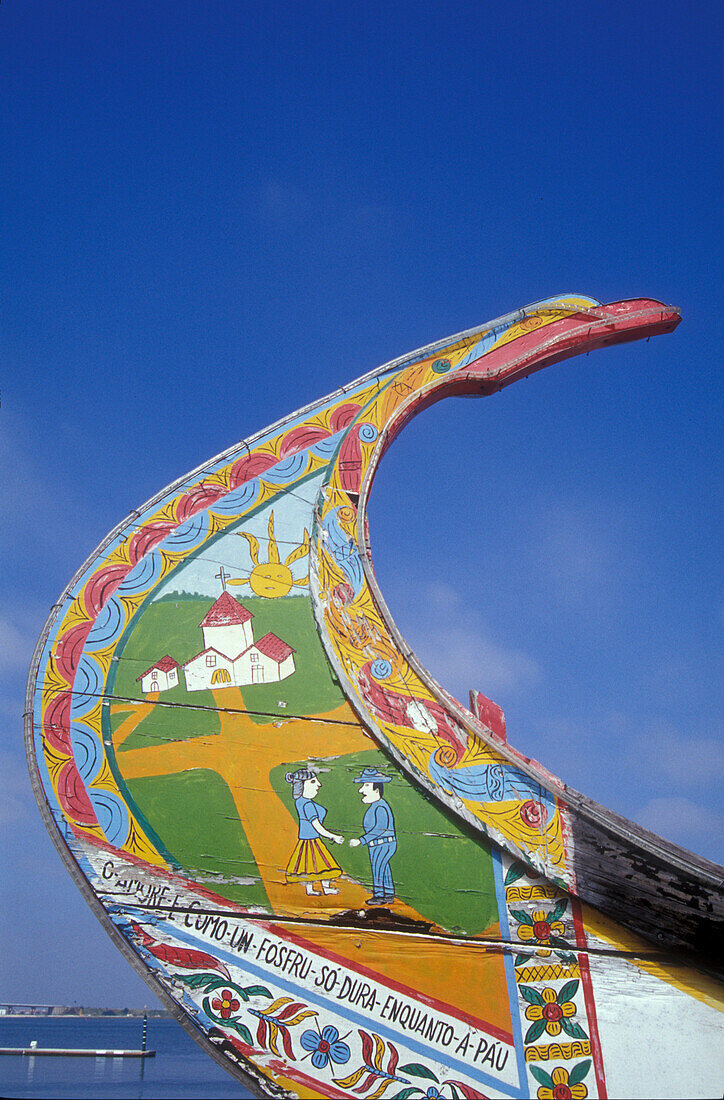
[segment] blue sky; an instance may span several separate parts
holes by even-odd
[[[0,9],[0,102],[3,370],[0,449],[4,466],[0,638],[2,828],[0,935],[14,946],[0,986],[3,999],[143,1005],[153,999],[91,916],[46,836],[26,778],[22,741],[23,687],[33,645],[51,606],[80,563],[117,521],[171,480],[227,446],[398,354],[541,298],[574,290],[607,301],[646,294],[680,306],[685,319],[673,335],[568,361],[484,401],[449,400],[413,421],[386,456],[375,483],[369,515],[377,575],[397,623],[434,675],[465,702],[471,686],[493,697],[506,711],[510,741],[589,795],[708,858],[722,859],[724,751],[720,727],[724,609],[717,555],[721,532],[720,473],[721,12],[715,4],[429,3],[55,2],[5,0]]]

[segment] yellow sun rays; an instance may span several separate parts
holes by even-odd
[[[287,595],[293,586],[305,587],[308,583],[309,575],[296,580],[293,576],[289,565],[308,554],[309,548],[309,535],[305,528],[303,542],[291,551],[282,564],[274,531],[274,513],[272,509],[268,525],[268,559],[266,563],[259,561],[259,540],[254,536],[245,532],[236,532],[248,542],[252,561],[254,567],[247,577],[234,578],[227,581],[231,585],[240,585],[249,583],[254,594],[267,598],[279,598]]]

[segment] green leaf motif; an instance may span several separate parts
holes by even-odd
[[[259,985],[246,987],[245,992],[248,997],[255,996],[264,996],[271,999],[272,994],[266,987]]]
[[[568,898],[561,900],[554,908],[549,915],[548,918],[549,924],[557,920],[562,916],[566,909],[568,904]]]
[[[552,1078],[544,1071],[538,1067],[530,1065],[529,1068],[531,1073],[540,1084],[548,1088],[553,1088],[554,1084]]]
[[[424,1095],[423,1090],[413,1087],[407,1087],[392,1096],[389,1100],[407,1100],[415,1094]]]
[[[591,1066],[591,1060],[589,1059],[581,1063],[580,1063],[573,1068],[569,1075],[569,1085],[579,1084],[586,1076]]]
[[[524,1042],[527,1044],[535,1042],[539,1039],[546,1027],[546,1022],[543,1018],[532,1023],[525,1036]]]
[[[530,926],[534,925],[531,917],[523,911],[510,909],[511,914],[519,924],[524,924]]]
[[[517,861],[516,863],[512,864],[506,875],[505,882],[506,887],[510,885],[522,877],[525,873],[525,865]]]
[[[529,1004],[543,1006],[545,1003],[544,999],[538,991],[531,987],[519,986],[519,992],[521,995]]]
[[[397,1068],[397,1073],[407,1072],[414,1076],[418,1076],[439,1083],[439,1078],[429,1069],[425,1066],[419,1063],[410,1063]]]
[[[557,997],[558,1004],[562,1004],[572,1000],[576,993],[580,984],[578,980],[573,980],[566,983],[560,990]]]
[[[569,952],[565,952],[557,951],[555,954],[561,961],[569,965],[573,965],[577,962],[575,955]],[[565,945],[563,946],[568,946],[565,941],[560,941]]]
[[[239,1021],[233,1022],[229,1020],[228,1024],[233,1027],[248,1046],[253,1046],[252,1036],[248,1028],[244,1024]]]
[[[532,960],[532,956],[526,955],[524,954],[520,954],[515,956],[514,965],[517,967],[529,964]]]
[[[178,978],[191,988],[196,989],[203,987],[207,987],[208,992],[223,985],[228,986],[228,979],[220,978],[218,974],[210,973],[202,973],[200,974],[178,975]]]
[[[563,1029],[569,1036],[579,1039],[587,1039],[588,1037],[585,1032],[579,1024],[573,1022],[563,1017],[560,1022]]]

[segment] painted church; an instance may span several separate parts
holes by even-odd
[[[192,691],[232,686],[243,686],[284,680],[295,672],[294,649],[271,631],[255,642],[252,624],[253,614],[224,590],[199,625],[203,633],[204,648],[183,665],[187,691]]]

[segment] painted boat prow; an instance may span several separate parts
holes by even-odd
[[[679,310],[645,297],[608,304],[571,293],[536,304],[395,359],[228,450],[173,483],[120,523],[83,565],[56,604],[36,648],[27,688],[26,743],[31,779],[46,825],[74,879],[115,943],[194,1038],[220,1063],[259,1094],[363,1098],[578,1096],[712,1095],[722,1054],[722,868],[678,848],[589,800],[509,745],[502,709],[478,692],[465,709],[424,669],[392,621],[373,573],[366,509],[376,469],[388,445],[416,413],[449,395],[484,396],[574,354],[674,331]]]

